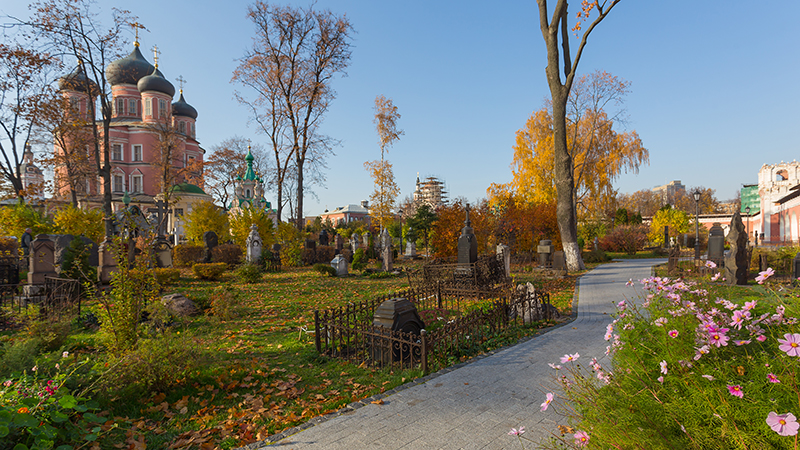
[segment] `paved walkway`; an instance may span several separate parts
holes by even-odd
[[[581,277],[579,283],[578,315],[576,320],[529,340],[440,375],[434,376],[384,398],[382,405],[368,403],[364,406],[313,426],[264,448],[305,450],[418,449],[520,449],[517,439],[507,434],[510,429],[526,426],[525,436],[535,440],[548,436],[555,430],[554,421],[559,418],[553,409],[540,413],[540,404],[544,401],[546,392],[553,391],[555,371],[546,363],[558,363],[561,356],[567,353],[580,353],[583,363],[596,356],[603,365],[607,343],[602,339],[617,302],[636,293],[624,282],[649,277],[652,266],[665,260],[627,260],[601,266]]]

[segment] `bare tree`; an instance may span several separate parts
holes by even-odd
[[[574,194],[574,164],[567,145],[567,103],[581,56],[590,34],[620,0],[586,1],[582,3],[577,22],[571,31],[576,32],[581,31],[581,24],[596,10],[598,14],[581,36],[579,46],[573,60],[570,50],[570,29],[568,23],[568,0],[557,0],[550,19],[546,0],[538,0],[540,28],[546,45],[547,57],[546,75],[552,98],[555,165],[555,181],[557,193],[557,217],[568,270],[575,271],[585,268],[577,241],[577,209]],[[560,66],[560,59],[563,59],[563,82]]]
[[[33,138],[34,124],[41,113],[43,99],[52,93],[46,75],[51,68],[59,66],[49,54],[18,43],[5,44],[0,42],[0,126],[3,132],[0,136],[0,148],[3,158],[0,168],[0,175],[10,184],[11,190],[18,198],[25,198],[23,176],[20,172],[24,149],[32,144]]]
[[[330,11],[314,11],[312,7],[306,8],[280,7],[258,1],[249,7],[248,15],[257,28],[253,46],[246,54],[234,74],[233,80],[253,90],[255,94],[254,100],[245,100],[244,95],[239,98],[253,110],[255,119],[270,138],[276,159],[278,192],[278,207],[282,208],[286,176],[291,172],[289,160],[294,167],[296,195],[294,216],[298,229],[302,228],[303,198],[306,188],[306,175],[324,162],[325,156],[331,152],[332,139],[319,135],[318,130],[330,103],[336,97],[331,85],[332,79],[339,74],[344,74],[350,60],[350,36],[353,30],[346,16],[337,17]],[[309,184],[323,179],[319,170]]]
[[[204,162],[205,186],[208,192],[227,210],[229,204],[235,197],[235,188],[237,177],[244,176],[246,165],[246,156],[249,150],[254,158],[253,164],[256,172],[259,176],[264,177],[273,172],[268,164],[269,156],[263,146],[257,143],[251,143],[249,139],[238,136],[234,136],[225,140],[211,148],[211,154]]]
[[[46,0],[30,5],[34,13],[28,24],[50,42],[54,52],[73,60],[77,60],[84,92],[97,94],[88,103],[89,114],[87,118],[92,132],[93,158],[97,174],[103,181],[103,203],[106,239],[113,235],[112,223],[113,219],[112,200],[110,144],[110,125],[113,113],[111,90],[104,73],[107,64],[121,56],[121,47],[126,44],[123,34],[124,27],[136,20],[128,11],[113,9],[112,14],[112,25],[107,29],[103,29],[97,14],[92,8],[95,4],[90,0]],[[97,109],[99,100],[99,116]]]

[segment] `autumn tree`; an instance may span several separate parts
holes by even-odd
[[[637,212],[646,217],[652,217],[665,204],[661,194],[649,189],[643,189],[630,194],[620,194],[617,198],[617,203],[620,208],[624,208],[632,212]]]
[[[574,161],[568,147],[567,104],[579,63],[590,34],[601,21],[605,19],[613,8],[621,0],[584,1],[577,15],[577,21],[572,30],[577,38],[584,21],[588,21],[595,10],[598,14],[589,24],[586,30],[580,37],[580,43],[573,59],[570,48],[570,28],[568,24],[568,0],[557,0],[550,19],[547,0],[537,0],[539,8],[539,22],[547,53],[546,76],[550,90],[552,103],[554,162],[554,175],[557,194],[557,217],[568,270],[575,271],[585,268],[577,241],[577,209],[575,199]],[[563,81],[560,61],[563,66]]]
[[[30,48],[25,44],[10,42],[0,44],[0,127],[3,131],[0,135],[0,152],[3,158],[0,168],[0,176],[9,183],[12,192],[19,198],[24,198],[23,179],[20,169],[25,148],[31,145],[34,139],[34,125],[40,116],[43,99],[51,93],[49,82],[46,77],[50,69],[57,65],[52,57],[44,52]]]
[[[249,150],[254,158],[253,164],[256,173],[268,180],[272,179],[274,172],[268,164],[269,156],[263,146],[257,143],[253,143],[248,139],[238,136],[233,136],[211,147],[211,155],[204,160],[204,179],[206,191],[211,195],[226,209],[235,198],[235,191],[237,177],[244,176],[246,168],[246,156]]]
[[[433,225],[430,241],[431,248],[435,257],[454,257],[458,255],[457,247],[458,239],[465,224],[466,214],[466,209],[469,205],[465,199],[458,198],[437,209],[437,219]],[[486,201],[481,201],[478,205],[470,207],[470,219],[477,241],[479,254],[484,254],[489,251],[493,242],[494,220],[489,205]]]
[[[680,234],[688,232],[690,229],[689,215],[684,211],[667,205],[655,213],[651,222],[650,229],[648,237],[653,244],[660,246],[664,246],[664,226],[668,227],[669,238],[677,238]]]
[[[375,97],[374,109],[375,113],[374,120],[378,135],[378,140],[381,151],[381,159],[365,162],[364,165],[374,180],[375,188],[370,197],[371,203],[370,214],[383,229],[394,219],[394,207],[400,191],[394,179],[391,163],[385,160],[385,154],[390,146],[405,133],[397,127],[397,122],[401,116],[393,102],[382,95]]]
[[[136,19],[127,11],[114,9],[110,26],[105,30],[96,12],[92,9],[96,4],[90,0],[44,0],[30,5],[34,15],[27,24],[39,33],[41,37],[49,42],[52,50],[77,62],[79,77],[83,92],[95,94],[88,103],[87,116],[92,134],[92,157],[97,175],[102,179],[103,191],[103,205],[105,225],[105,237],[109,240],[113,233],[112,223],[113,219],[112,200],[110,144],[110,126],[113,114],[111,88],[105,76],[105,69],[108,63],[121,57],[121,48],[126,42],[123,35],[124,28]]]
[[[276,157],[276,166],[283,176],[292,174],[295,182],[295,217],[298,230],[303,226],[303,198],[306,188],[306,176],[311,174],[311,184],[325,180],[319,169],[323,167],[325,158],[336,142],[318,131],[330,104],[335,97],[331,82],[337,75],[344,74],[349,63],[352,28],[346,16],[337,16],[329,11],[315,11],[313,7],[301,8],[274,6],[262,1],[257,1],[248,8],[248,16],[255,25],[256,34],[252,48],[247,52],[234,73],[233,80],[248,88],[255,96],[249,100],[245,95],[238,96],[253,110],[255,119],[270,138]],[[278,207],[282,205],[283,189],[286,179],[278,176]]]
[[[429,251],[429,242],[431,233],[434,225],[438,218],[436,213],[428,204],[422,204],[411,217],[409,217],[406,223],[408,227],[410,227],[418,237],[421,236],[426,249],[427,254]]]
[[[208,201],[204,201],[194,205],[192,209],[185,217],[185,230],[187,239],[199,245],[203,244],[203,236],[206,231],[214,231],[217,235],[220,241],[226,241],[231,238],[228,214],[221,208]]]

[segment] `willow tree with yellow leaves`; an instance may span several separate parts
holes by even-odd
[[[578,66],[589,36],[599,23],[603,21],[620,0],[589,1],[584,0],[577,14],[577,21],[571,29],[568,23],[569,11],[567,0],[558,0],[550,12],[547,0],[538,0],[540,29],[546,46],[547,56],[546,76],[552,99],[553,142],[554,154],[554,175],[557,198],[557,217],[568,270],[575,271],[585,268],[577,241],[577,211],[574,192],[575,186],[573,159],[568,147],[567,110],[567,102],[575,79]],[[571,31],[579,42],[577,51],[573,59],[570,47]],[[584,21],[588,23],[586,30],[581,33]]]
[[[363,164],[375,182],[375,189],[370,197],[371,204],[370,215],[378,223],[382,229],[394,220],[393,210],[400,191],[394,179],[392,164],[385,159],[385,154],[390,146],[405,133],[397,127],[397,122],[401,117],[396,106],[382,94],[375,98],[374,112],[375,116],[373,121],[376,125],[381,151],[381,159],[367,162]]]
[[[624,109],[609,110],[610,105],[620,105],[628,92],[630,83],[605,72],[596,72],[579,78],[568,100],[567,131],[567,148],[572,161],[573,177],[572,201],[578,213],[584,218],[597,218],[602,215],[603,205],[609,204],[615,196],[613,182],[622,172],[637,171],[640,166],[648,161],[649,153],[635,131],[619,132],[614,127],[622,121]],[[513,161],[511,165],[513,179],[509,184],[496,187],[497,192],[508,191],[525,203],[549,202],[557,198],[554,137],[552,109],[546,107],[533,113],[524,127],[517,132]]]

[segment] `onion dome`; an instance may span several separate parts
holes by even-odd
[[[173,103],[172,106],[173,116],[183,116],[188,117],[192,119],[196,119],[198,114],[195,108],[185,102],[185,100],[181,90],[179,101]]]
[[[58,83],[59,90],[69,90],[81,92],[86,92],[87,84],[87,78],[85,74],[78,65],[71,73],[59,78]],[[97,85],[94,81],[89,79],[88,81],[90,90],[92,95],[96,95],[99,93],[99,89]]]
[[[139,50],[137,45],[132,52],[127,56],[109,64],[106,69],[106,79],[111,85],[128,84],[136,84],[142,78],[152,73],[155,67],[145,59]]]
[[[139,79],[137,86],[140,92],[153,91],[164,93],[171,97],[174,96],[175,90],[174,86],[167,80],[157,68],[155,68],[151,74]]]

